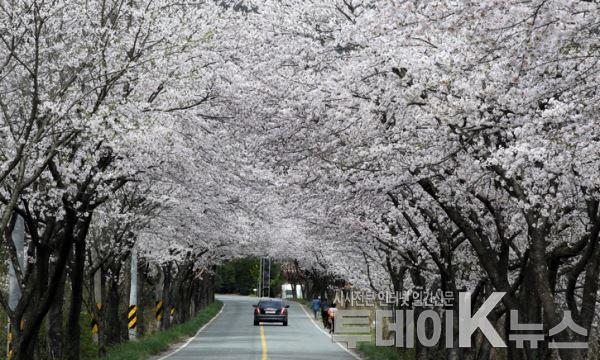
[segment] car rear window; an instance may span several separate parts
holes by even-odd
[[[280,308],[283,306],[282,302],[278,301],[261,301],[259,304],[260,307],[267,308]]]

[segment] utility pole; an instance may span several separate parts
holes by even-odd
[[[268,257],[261,257],[260,262],[260,271],[259,269],[260,274],[259,283],[259,298],[266,297],[270,297],[270,288],[271,266],[271,259]]]
[[[271,270],[271,262],[270,258],[266,257],[265,259],[266,267],[265,276],[265,280],[263,285],[266,289],[267,297],[271,297],[270,290]]]
[[[258,290],[258,294],[257,294],[259,299],[262,298],[262,292],[263,288],[262,284],[263,272],[263,264],[262,257],[260,258],[259,269]]]
[[[22,274],[25,270],[24,263],[24,249],[25,227],[24,220],[21,216],[17,214],[15,223],[11,235],[17,257],[18,266]],[[16,271],[11,260],[9,260],[9,297],[8,302],[9,308],[12,312],[16,309],[21,297],[21,292],[17,276],[16,275]],[[7,349],[8,358],[11,359],[13,354],[13,346],[12,341],[13,337],[10,320],[9,318],[8,325]]]
[[[136,338],[137,314],[138,307],[137,306],[137,270],[138,266],[137,261],[137,255],[135,247],[132,249],[131,256],[130,283],[130,295],[129,302],[128,319],[129,339],[132,340]]]

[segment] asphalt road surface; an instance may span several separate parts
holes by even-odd
[[[262,324],[258,326],[253,325],[253,305],[257,302],[256,298],[223,295],[216,297],[225,303],[222,313],[212,322],[186,344],[180,344],[174,350],[156,358],[167,360],[214,359],[225,360],[241,360],[246,359],[257,360],[277,359],[320,360],[356,360],[357,358],[335,343],[312,322],[298,304],[290,302],[288,320],[289,324],[286,328],[280,324]]]

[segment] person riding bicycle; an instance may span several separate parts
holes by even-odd
[[[334,303],[328,308],[327,313],[327,317],[329,325],[329,331],[330,333],[334,333],[335,329],[335,316],[338,309],[336,308],[336,304]]]

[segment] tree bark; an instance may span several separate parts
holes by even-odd
[[[120,304],[119,281],[120,267],[117,265],[117,269],[112,268],[107,276],[106,305],[104,313],[105,317],[105,326],[104,333],[106,346],[109,346],[121,343],[121,329],[122,325],[121,320]]]
[[[64,301],[63,297],[65,288],[66,276],[64,273],[62,279],[58,287],[56,300],[52,305],[48,314],[46,335],[47,339],[47,352],[50,359],[63,359],[64,344],[63,341],[64,336],[63,331],[63,309]]]
[[[171,286],[172,276],[171,271],[172,267],[170,263],[165,265],[164,265],[162,270],[164,275],[163,283],[162,296],[164,300],[164,315],[161,322],[161,330],[165,330],[170,328],[171,324],[170,317],[170,309],[173,300],[171,294]]]
[[[83,291],[85,256],[85,236],[79,236],[74,245],[74,249],[73,266],[71,272],[71,285],[72,289],[71,296],[71,302],[69,310],[66,335],[69,340],[66,344],[65,351],[65,358],[71,360],[78,360],[80,352],[80,344],[81,330],[79,322],[83,298]]]
[[[28,360],[32,359],[36,343],[37,335],[46,315],[55,299],[58,292],[60,282],[64,273],[74,239],[75,226],[77,222],[77,217],[75,211],[66,206],[65,223],[62,238],[58,242],[58,250],[56,254],[56,260],[53,274],[52,274],[46,291],[38,303],[39,304],[33,311],[29,312],[25,321],[25,327],[19,338],[15,347],[14,360]],[[47,278],[48,273],[36,275]]]

